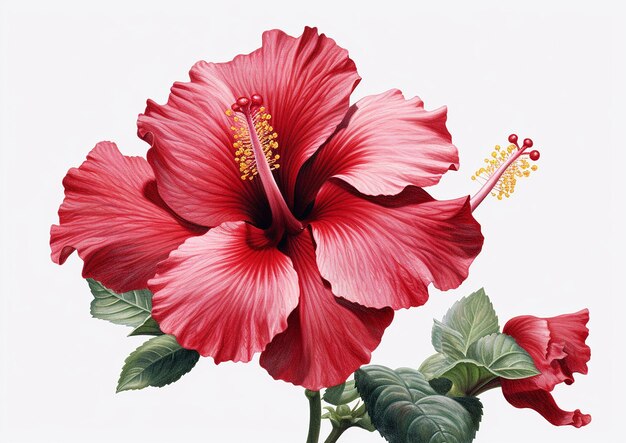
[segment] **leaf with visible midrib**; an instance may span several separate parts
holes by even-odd
[[[441,323],[459,334],[459,337],[453,337],[452,345],[461,355],[467,355],[470,346],[480,338],[491,334],[499,332],[498,318],[490,301],[483,288],[455,302],[443,318]],[[433,343],[438,351],[446,353],[451,353],[451,349],[443,349],[444,346],[436,344],[441,343],[441,337],[435,336],[442,333],[438,330],[442,327],[436,321],[433,331]]]
[[[475,435],[480,416],[475,409],[481,404],[478,400],[470,405],[463,405],[451,398],[438,394],[430,385],[423,375],[414,369],[402,368],[395,370],[381,366],[372,365],[361,368],[355,374],[356,385],[361,397],[367,406],[367,411],[373,424],[390,443],[470,443]]]
[[[91,291],[95,299],[91,303],[91,313],[94,318],[106,320],[116,324],[137,327],[143,324],[150,315],[152,306],[152,294],[148,289],[140,290],[135,290],[119,294],[107,288],[99,282],[92,279],[87,279]]]
[[[473,344],[468,351],[468,358],[472,359],[488,368],[494,375],[508,379],[516,379],[527,378],[539,374],[539,372],[536,368],[533,360],[526,350],[519,346],[512,336],[504,334],[497,333],[483,337]]]
[[[129,335],[129,336],[146,335],[153,335],[158,336],[163,334],[158,324],[152,317],[148,317],[142,324],[133,329]]]
[[[128,390],[144,388],[148,386],[161,387],[176,381],[193,368],[199,359],[199,352],[182,348],[172,335],[161,335],[148,340],[126,358],[118,383],[117,392]]]

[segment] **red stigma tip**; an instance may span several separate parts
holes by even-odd
[[[517,145],[518,137],[516,134],[511,134],[510,136],[509,134],[508,141],[511,143]]]
[[[236,103],[235,103],[231,105],[231,109],[235,112],[241,112],[241,107]]]
[[[529,153],[530,160],[537,161],[540,157],[540,153],[538,150],[534,150]]]
[[[258,94],[254,94],[251,98],[252,104],[256,106],[260,106],[263,102],[263,100],[262,96]]]
[[[533,146],[533,141],[531,139],[527,138],[525,140],[524,138],[523,145],[524,147],[528,148]]]
[[[251,100],[246,97],[242,97],[238,98],[236,103],[242,108],[244,108],[249,105],[250,101]]]

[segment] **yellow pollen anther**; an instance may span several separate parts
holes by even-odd
[[[520,178],[530,176],[532,172],[537,171],[538,167],[530,162],[524,153],[511,163],[504,172],[493,188],[490,194],[500,200],[504,198],[508,198],[514,193],[516,185]],[[504,148],[496,145],[490,156],[484,159],[485,165],[476,170],[470,180],[485,182],[496,173],[498,169],[514,155],[519,155],[517,146],[511,144]]]
[[[266,112],[266,108],[263,106],[257,109],[252,110],[250,116],[252,120],[252,128],[248,127],[247,120],[234,115],[233,111],[229,109],[225,111],[226,116],[231,117],[233,123],[230,127],[235,141],[232,145],[235,150],[234,160],[239,165],[240,178],[243,180],[252,180],[258,173],[251,137],[250,130],[254,132],[260,144],[266,160],[272,170],[278,169],[280,166],[277,162],[281,156],[273,152],[279,148],[277,140],[278,135],[269,123],[271,119],[271,115]]]

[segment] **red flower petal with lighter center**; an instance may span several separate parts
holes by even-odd
[[[321,189],[310,217],[312,230],[317,246],[317,262],[322,276],[330,282],[336,295],[366,306],[378,308],[388,306],[396,309],[422,305],[428,299],[427,285],[432,282],[438,288],[444,290],[456,287],[466,278],[470,264],[481,250],[483,239],[479,225],[471,215],[468,198],[445,201],[436,201],[420,188],[409,187],[396,197],[372,197],[364,196],[340,181],[331,180]]]
[[[156,275],[149,283],[149,287],[154,293],[152,315],[165,333],[174,334],[182,347],[196,350],[204,356],[212,356],[217,364],[227,360],[238,361],[249,361],[255,353],[261,351],[274,336],[286,328],[288,315],[298,304],[298,278],[289,258],[275,248],[267,246],[267,240],[261,230],[242,222],[228,222],[211,230],[203,236],[190,239],[173,252],[159,267]]]
[[[436,184],[447,170],[458,168],[458,152],[446,127],[447,108],[443,107],[434,111],[426,111],[421,100],[417,97],[407,101],[399,90],[391,90],[385,93],[366,97],[355,104],[343,127],[327,144],[321,148],[303,170],[299,184],[306,192],[313,193],[330,177],[341,178],[364,194],[375,195],[390,195],[399,193],[408,185],[423,187]]]
[[[237,98],[260,94],[272,118],[271,123],[276,133],[280,157],[280,169],[276,172],[279,185],[289,204],[293,199],[293,191],[297,174],[301,166],[328,137],[341,121],[349,107],[349,96],[359,80],[355,66],[345,50],[315,29],[306,28],[301,38],[294,38],[276,29],[263,34],[263,46],[249,55],[241,55],[227,63],[197,63],[190,72],[191,83],[175,83],[167,104],[162,106],[149,102],[145,114],[140,116],[138,122],[139,134],[153,145],[148,157],[155,171],[163,199],[180,215],[199,224],[215,226],[225,221],[248,220],[266,224],[267,204],[258,180],[241,180],[230,128],[232,123],[224,113]]]
[[[86,161],[78,168],[72,168],[64,178],[65,198],[59,210],[60,225],[52,225],[51,233],[52,260],[61,265],[75,249],[84,261],[83,277],[96,279],[113,290],[122,292],[146,287],[148,279],[154,275],[157,264],[189,237],[206,232],[206,228],[191,225],[172,214],[157,193],[153,173],[148,163],[141,157],[123,157],[113,142],[100,142],[89,154]]]
[[[559,408],[549,392],[559,383],[571,384],[574,380],[572,372],[587,373],[587,363],[590,358],[590,348],[584,343],[589,333],[586,324],[590,317],[587,309],[575,313],[549,318],[540,318],[532,316],[520,316],[509,320],[502,331],[515,338],[516,342],[530,354],[540,374],[530,378],[515,380],[501,379],[502,390],[505,397],[512,405],[521,408],[533,408],[554,425],[572,425],[579,428],[591,422],[591,415],[582,414],[579,409],[569,413]]]
[[[314,245],[309,233],[306,229],[298,236],[288,238],[285,248],[298,274],[300,289],[300,302],[296,310],[290,315],[287,330],[276,336],[261,355],[260,363],[274,378],[283,380],[315,390],[341,383],[360,366],[369,362],[372,350],[378,346],[385,328],[390,324],[393,318],[393,312],[390,308],[380,309],[366,308],[334,296],[328,283],[323,280],[316,266]]]

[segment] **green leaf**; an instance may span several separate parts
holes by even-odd
[[[356,388],[354,380],[350,380],[339,385],[327,388],[322,398],[326,402],[337,406],[340,405],[349,403],[359,398],[359,394]]]
[[[452,381],[446,378],[441,377],[439,378],[434,378],[428,381],[430,385],[439,395],[446,395],[451,389],[453,385]]]
[[[172,335],[162,335],[153,338],[144,343],[126,358],[118,383],[117,392],[144,388],[148,386],[161,387],[176,381],[193,368],[199,359],[198,351],[183,349]]]
[[[446,358],[446,356],[440,353],[437,353],[427,358],[419,367],[419,371],[429,380],[439,377],[442,374],[451,366],[450,362]]]
[[[479,389],[497,377],[489,369],[482,365],[472,361],[466,360],[456,362],[451,366],[444,370],[441,374],[437,374],[437,376],[450,380],[454,387],[452,392],[456,395],[461,395],[465,396],[472,395]]]
[[[495,375],[507,379],[516,379],[527,378],[539,374],[534,364],[533,360],[526,350],[519,346],[513,338],[505,334],[496,333],[481,338],[471,346],[468,352],[468,357],[473,360],[486,367]]]
[[[448,360],[445,355],[438,353],[426,359],[418,369],[432,384],[433,380],[444,378],[448,380],[452,383],[453,387],[448,390],[453,394],[466,396],[471,395],[478,389],[497,377],[483,365],[475,361],[468,359],[453,361]]]
[[[463,350],[465,347],[465,341],[461,333],[455,330],[443,323],[436,320],[435,319],[432,331],[432,342],[436,350],[453,359],[461,359],[465,357]]]
[[[164,335],[160,328],[158,324],[152,317],[148,317],[143,323],[135,328],[128,336],[147,335],[154,335],[152,336]]]
[[[414,369],[404,368],[394,370],[381,366],[365,366],[355,373],[356,387],[367,406],[367,410],[373,424],[390,443],[468,443],[472,441],[476,432],[475,420],[466,407],[453,399],[439,394],[433,389],[423,375]]]
[[[482,404],[478,398],[474,397],[456,397],[453,399],[463,406],[470,414],[474,425],[476,430],[478,430],[482,418],[483,412],[483,408]]]
[[[438,352],[442,352],[455,358],[459,358],[459,355],[466,356],[470,346],[482,337],[499,332],[498,318],[489,299],[483,288],[457,301],[448,311],[440,323],[436,321],[433,330],[433,344]],[[450,332],[454,330],[457,334]]]
[[[91,291],[95,299],[91,303],[91,313],[93,317],[109,321],[116,324],[137,327],[143,324],[150,315],[152,304],[152,294],[148,289],[140,290],[135,290],[119,294],[107,288],[100,283],[92,279],[87,279]]]

